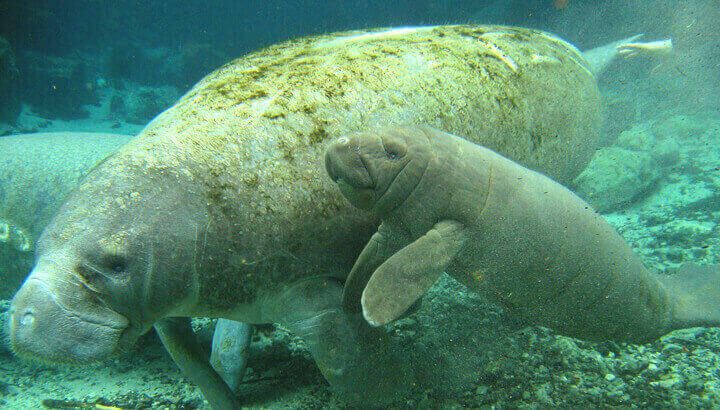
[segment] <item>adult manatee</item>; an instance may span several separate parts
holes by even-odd
[[[577,50],[556,37],[539,31],[497,26],[440,26],[337,34],[292,40],[243,57],[210,74],[171,108],[148,125],[142,133],[90,173],[62,207],[39,241],[35,269],[13,301],[10,334],[16,353],[50,361],[82,362],[103,359],[132,345],[140,335],[154,325],[174,359],[216,408],[237,406],[234,397],[201,354],[188,326],[187,316],[212,316],[253,323],[277,322],[302,336],[330,384],[338,391],[367,400],[387,397],[390,376],[402,386],[402,370],[393,358],[384,333],[371,330],[360,316],[347,316],[341,310],[342,282],[376,226],[376,220],[351,208],[324,175],[323,153],[330,138],[378,125],[424,123],[464,136],[566,182],[581,170],[595,149],[599,111],[598,91],[591,71]]]
[[[24,134],[0,137],[0,215],[0,299],[11,298],[32,268],[34,244],[42,231],[57,211],[68,193],[77,186],[86,173],[109,154],[128,142],[131,136],[126,135],[79,132],[54,132],[48,133]]]

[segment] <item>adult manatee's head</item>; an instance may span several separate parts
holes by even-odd
[[[191,177],[175,170],[123,159],[123,155],[116,155],[96,168],[72,194],[43,233],[38,243],[35,267],[12,301],[9,328],[12,347],[19,355],[50,362],[85,362],[103,359],[130,346],[160,318],[172,315],[192,303],[197,295],[195,276],[203,251],[203,234],[208,226],[205,202],[192,190]]]
[[[373,132],[361,132],[342,137],[331,143],[326,152],[325,164],[328,174],[351,204],[361,209],[371,210],[379,214],[387,213],[399,205],[410,195],[420,182],[434,156],[432,151],[427,128],[409,126],[386,128]]]

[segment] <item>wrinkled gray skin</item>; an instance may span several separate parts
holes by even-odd
[[[302,337],[333,389],[363,403],[392,398],[397,389],[410,385],[409,376],[393,352],[385,332],[368,327],[360,315],[347,315],[341,310],[342,283],[360,251],[376,227],[376,220],[348,206],[323,173],[322,155],[331,138],[379,124],[426,122],[503,149],[513,157],[570,180],[581,170],[596,147],[599,100],[595,80],[579,52],[559,39],[537,31],[497,26],[441,26],[367,35],[351,33],[295,40],[241,58],[206,77],[171,109],[159,116],[137,137],[91,172],[58,212],[38,242],[35,269],[13,300],[9,333],[16,353],[41,360],[79,363],[104,359],[128,348],[153,325],[175,361],[217,409],[238,407],[235,397],[199,349],[186,318],[194,316],[216,317],[251,323],[277,322]]]
[[[129,141],[131,135],[79,132],[50,132],[7,136],[0,138],[0,179],[2,183],[0,190],[0,271],[3,279],[0,285],[0,298],[9,297],[16,292],[32,266],[33,247],[36,239],[60,207],[67,194],[76,187],[87,172],[114,151]],[[242,378],[246,361],[247,349],[252,329],[250,325],[223,319],[218,326],[213,340],[212,359],[213,365],[230,386],[236,388]]]
[[[720,324],[720,271],[717,267],[691,268],[667,280],[649,273],[624,239],[587,204],[563,186],[542,174],[528,169],[490,150],[455,136],[427,127],[395,127],[351,135],[339,139],[329,147],[326,156],[326,170],[345,197],[356,207],[371,211],[383,221],[359,257],[346,283],[343,304],[350,313],[361,310],[369,323],[378,326],[394,321],[414,303],[446,272],[472,289],[487,292],[510,309],[533,323],[551,327],[567,335],[597,340],[613,339],[623,341],[646,342],[677,328]]]

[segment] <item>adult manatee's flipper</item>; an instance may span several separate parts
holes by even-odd
[[[342,285],[332,278],[312,278],[300,282],[285,290],[281,298],[283,302],[281,306],[276,306],[276,322],[303,338],[320,369],[334,391],[347,401],[365,406],[382,404],[401,398],[404,392],[411,386],[412,374],[409,363],[403,360],[391,343],[389,336],[384,330],[370,328],[358,313],[353,315],[344,312],[341,307]]]
[[[372,275],[362,295],[362,305],[364,318],[374,326],[384,325],[398,318],[420,298],[437,280],[457,254],[465,240],[464,228],[459,222],[446,220],[439,222],[423,236],[405,247],[382,263]],[[356,265],[363,262],[359,259]],[[357,270],[364,270],[361,266]]]
[[[199,387],[205,397],[214,410],[232,410],[240,408],[240,403],[223,379],[211,366],[192,329],[189,318],[164,318],[154,324],[155,328],[168,352],[186,377]]]
[[[236,391],[243,379],[246,367],[250,344],[253,330],[253,326],[247,323],[220,318],[217,322],[213,336],[210,362],[213,367],[229,386],[232,391]]]

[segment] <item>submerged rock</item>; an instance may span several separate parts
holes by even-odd
[[[662,139],[669,139],[673,138],[679,141],[691,139],[698,139],[704,134],[711,130],[714,123],[717,128],[716,120],[708,116],[701,116],[680,114],[674,115],[656,122],[652,127],[653,133]]]
[[[574,181],[578,195],[593,205],[595,209],[601,212],[613,212],[628,206],[648,195],[665,173],[665,169],[677,165],[680,161],[680,148],[675,139],[665,134],[657,136],[648,124],[641,124],[621,132],[614,144],[608,147],[598,150],[588,166]]]
[[[648,152],[629,150],[615,146],[599,149],[588,166],[575,180],[577,194],[591,204],[600,212],[609,212],[617,210],[632,203],[653,186],[661,176],[660,171],[654,158]]]
[[[27,252],[32,249],[32,245],[30,235],[21,228],[15,225],[11,222],[0,218],[0,243],[8,244],[18,252]]]
[[[122,118],[129,122],[137,124],[146,124],[162,111],[170,107],[181,96],[176,88],[171,86],[157,87],[147,87],[143,86],[132,89],[125,93],[118,93],[114,95],[111,101],[110,106],[111,113],[115,116]]]
[[[37,114],[48,119],[76,119],[88,117],[89,113],[83,106],[99,104],[99,95],[97,81],[90,73],[89,64],[81,58],[53,57],[28,52],[21,55],[21,62],[23,73],[23,100],[28,103]]]
[[[4,331],[7,327],[8,315],[8,311],[10,307],[10,300],[0,300],[0,355],[9,353],[11,350],[6,337],[4,337]],[[0,397],[2,397],[1,393]]]

